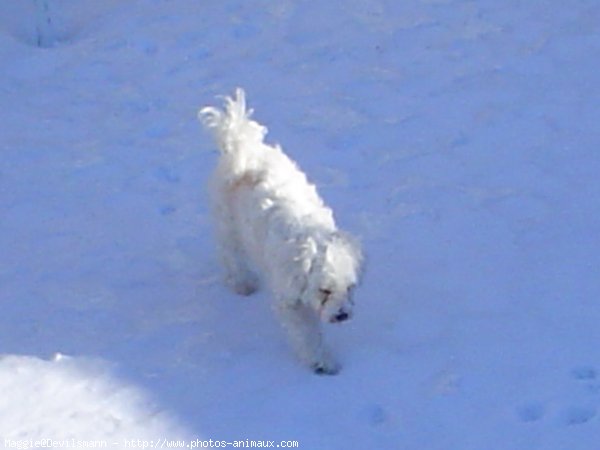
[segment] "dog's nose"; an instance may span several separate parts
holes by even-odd
[[[346,312],[339,312],[334,318],[336,322],[339,322],[347,320],[349,318],[349,314]]]

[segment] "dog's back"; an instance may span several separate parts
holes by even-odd
[[[268,145],[264,141],[267,131],[266,127],[251,119],[253,111],[247,109],[244,91],[238,87],[234,97],[226,97],[224,110],[212,107],[203,108],[199,114],[199,118],[207,128],[213,132],[221,155],[213,182],[219,185],[213,188],[222,194],[233,196],[236,203],[246,203],[263,211],[274,204],[290,207],[286,217],[297,216],[297,220],[304,221],[311,217],[315,225],[331,230],[335,228],[332,211],[325,206],[314,185],[309,182],[304,174],[279,146]]]

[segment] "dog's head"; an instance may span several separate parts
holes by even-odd
[[[353,290],[358,281],[362,257],[358,244],[350,237],[337,231],[331,237],[324,248],[316,257],[308,277],[308,284],[304,295],[307,301],[317,313],[322,321],[332,323],[342,322],[351,318],[353,311]]]

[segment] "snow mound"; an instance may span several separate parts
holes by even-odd
[[[58,441],[77,440],[85,441],[98,440],[108,441],[110,446],[118,442],[122,446],[127,439],[155,439],[182,436],[183,432],[165,412],[158,410],[140,391],[125,384],[112,375],[108,365],[100,361],[68,357],[58,354],[51,360],[22,356],[0,356],[0,434],[4,445],[6,440],[15,441],[49,439]]]

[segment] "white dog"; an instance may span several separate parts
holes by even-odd
[[[238,89],[234,98],[226,98],[224,110],[208,107],[201,110],[198,118],[214,132],[221,155],[213,182],[212,190],[221,257],[224,265],[228,284],[239,294],[248,295],[257,290],[259,279],[269,286],[274,298],[274,306],[298,354],[318,374],[335,374],[340,368],[323,343],[320,322],[340,322],[352,317],[352,290],[357,283],[362,258],[360,248],[354,240],[336,228],[332,212],[321,200],[314,185],[309,183],[304,173],[283,152],[279,146],[270,146],[263,141],[268,129],[251,119],[252,110],[246,110],[244,90]]]

